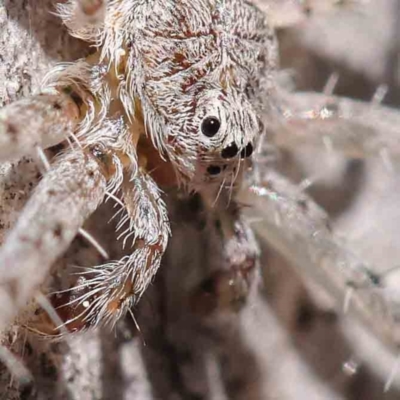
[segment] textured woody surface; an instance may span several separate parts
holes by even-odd
[[[329,309],[329,302],[316,290],[308,291],[280,256],[266,249],[265,272],[265,295],[257,298],[235,319],[200,321],[190,313],[184,301],[186,290],[202,275],[203,266],[218,262],[218,244],[212,241],[213,234],[199,233],[201,218],[189,204],[175,200],[173,211],[174,238],[166,260],[154,285],[144,298],[137,316],[142,332],[139,336],[130,320],[121,325],[117,335],[94,331],[58,344],[47,344],[30,337],[26,346],[24,334],[6,337],[6,341],[15,341],[16,354],[22,354],[35,377],[35,386],[24,388],[22,398],[59,399],[217,399],[381,399],[383,383],[393,362],[367,334],[351,321],[344,322]],[[342,94],[367,98],[379,82],[390,83],[389,101],[395,105],[398,88],[392,51],[398,44],[389,37],[398,2],[386,0],[372,5],[373,9],[356,25],[357,38],[351,30],[355,16],[351,13],[335,14],[309,21],[294,30],[280,33],[285,66],[291,60],[303,72],[298,75],[298,87],[320,89],[334,66],[341,71],[341,82],[352,81],[352,85],[338,84]],[[390,174],[380,160],[364,164],[357,162],[346,163],[340,156],[333,156],[333,162],[326,161],[327,157],[300,151],[283,154],[284,167],[297,181],[317,175],[319,179],[311,193],[337,218],[336,225],[358,254],[385,269],[396,266],[399,254],[399,212],[396,174]],[[52,6],[52,1],[0,0],[0,39],[0,63],[1,101],[7,103],[30,94],[49,67],[57,60],[69,60],[85,54],[79,42],[69,37],[47,10]],[[13,223],[38,176],[37,169],[32,162],[24,160],[16,165],[2,164],[0,171],[0,239]],[[113,242],[113,229],[106,224],[111,213],[106,204],[89,222],[88,228],[116,259],[122,251]],[[97,253],[78,240],[59,264],[92,265],[99,262]],[[9,387],[10,378],[4,369],[0,376],[1,394],[6,399],[19,399],[19,394]],[[376,51],[373,63],[359,54],[362,49],[374,47]],[[371,35],[369,27],[378,25],[385,35]],[[355,41],[357,51],[346,50],[347,38]],[[396,399],[399,395],[395,388],[385,398]],[[334,21],[341,21],[340,36],[334,28]],[[223,366],[223,375],[216,372],[218,363]],[[324,37],[330,46],[319,45]],[[365,71],[364,65],[374,65],[373,69]]]
[[[0,160],[5,161],[16,159],[26,155],[32,155],[32,149],[36,149],[36,145],[46,149],[63,141],[79,120],[79,110],[73,100],[64,95],[47,95],[43,94],[32,98],[13,103],[7,110],[0,113]]]

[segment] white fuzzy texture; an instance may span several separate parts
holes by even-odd
[[[120,260],[90,268],[86,268],[71,291],[70,301],[61,307],[71,307],[73,317],[65,322],[67,326],[78,319],[82,321],[85,329],[100,325],[107,325],[113,327],[116,323],[141,297],[153,279],[160,265],[161,258],[166,248],[170,231],[166,207],[160,195],[160,191],[150,176],[139,172],[133,180],[126,180],[122,186],[123,198],[126,208],[122,208],[117,214],[120,219],[117,229],[119,233],[118,239],[123,239],[123,246],[128,245],[131,249],[131,253]],[[116,303],[116,308],[110,305]]]
[[[206,171],[211,162],[224,168],[224,173],[217,178],[221,180],[229,176],[232,181],[238,157],[228,161],[221,158],[221,151],[234,141],[240,150],[250,142],[255,144],[263,130],[259,122],[261,113],[267,114],[271,112],[273,70],[276,62],[276,51],[275,38],[262,13],[251,4],[239,0],[185,1],[177,3],[173,1],[114,1],[108,3],[105,19],[101,27],[76,28],[73,22],[76,2],[72,1],[59,6],[59,12],[73,35],[95,43],[101,50],[100,61],[108,64],[110,70],[115,72],[118,82],[117,93],[131,122],[135,119],[135,101],[140,101],[146,130],[154,144],[174,165],[182,181],[196,187],[209,180]],[[217,135],[210,140],[201,133],[201,122],[208,116],[218,117],[222,125]]]

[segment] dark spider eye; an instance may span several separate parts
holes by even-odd
[[[245,148],[241,151],[241,159],[250,157],[253,152],[253,145],[250,143],[248,143]]]
[[[215,136],[218,132],[221,124],[219,120],[215,117],[208,117],[203,120],[203,121],[201,125],[201,130],[204,135],[208,137],[212,137]]]
[[[232,142],[226,147],[222,150],[221,154],[222,158],[227,159],[235,157],[239,151],[239,149],[235,142]]]
[[[207,170],[208,174],[213,175],[218,175],[221,171],[221,167],[212,165],[207,168]]]

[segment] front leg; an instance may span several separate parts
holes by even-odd
[[[68,331],[75,332],[87,329],[94,326],[103,325],[114,326],[118,320],[131,306],[137,302],[150,284],[160,265],[162,256],[166,248],[170,231],[166,207],[161,197],[161,193],[154,181],[147,173],[139,171],[133,179],[125,178],[122,186],[123,200],[125,208],[120,211],[117,216],[122,212],[122,216],[116,230],[121,232],[119,238],[123,240],[124,246],[131,246],[130,254],[117,261],[106,264],[85,269],[71,288],[53,295],[51,301]],[[44,334],[53,335],[58,332],[54,325],[43,312],[38,320],[40,325],[33,323],[33,329]]]
[[[254,281],[259,267],[259,250],[254,235],[247,222],[243,217],[241,213],[240,205],[234,201],[228,202],[228,198],[222,198],[216,207],[211,206],[213,197],[203,194],[204,204],[207,214],[207,225],[214,225],[209,231],[216,235],[215,243],[221,243],[221,262],[211,264],[203,279],[193,291],[190,299],[191,307],[196,314],[205,316],[220,312],[237,311],[244,305],[254,285]]]
[[[160,272],[155,283],[146,294],[149,301],[139,304],[140,319],[147,346],[143,349],[148,371],[163,371],[156,375],[149,373],[157,398],[168,399],[211,398],[216,384],[232,399],[244,398],[239,394],[230,396],[235,381],[243,390],[251,384],[253,388],[253,399],[265,399],[260,382],[254,382],[259,372],[258,360],[246,338],[243,322],[244,311],[253,306],[258,282],[258,247],[239,206],[232,200],[227,207],[229,195],[225,192],[220,195],[218,205],[214,206],[215,194],[209,197],[197,194],[188,199],[176,199],[169,203],[169,210],[174,221],[172,239],[165,258],[165,265]],[[235,364],[246,365],[245,373],[234,368]]]
[[[218,207],[209,209],[209,222],[214,224],[216,233],[220,237],[222,261],[215,265],[215,269],[210,271],[192,293],[191,302],[192,310],[209,326],[214,328],[209,331],[213,340],[213,346],[223,388],[227,397],[233,400],[250,399],[254,400],[264,398],[261,378],[260,362],[248,339],[249,332],[247,328],[243,330],[243,323],[249,310],[255,305],[257,297],[257,288],[259,287],[260,251],[254,234],[242,212],[243,206],[233,200],[227,206],[225,201],[220,202]]]

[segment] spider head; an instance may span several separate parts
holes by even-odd
[[[262,130],[261,124],[254,109],[245,95],[236,92],[215,89],[204,91],[197,97],[193,107],[187,111],[181,121],[177,121],[170,128],[179,134],[173,134],[173,140],[169,140],[169,154],[183,180],[195,189],[203,184],[213,182],[220,183],[224,181],[228,184],[234,180],[242,166],[246,164],[246,160],[252,155]]]

